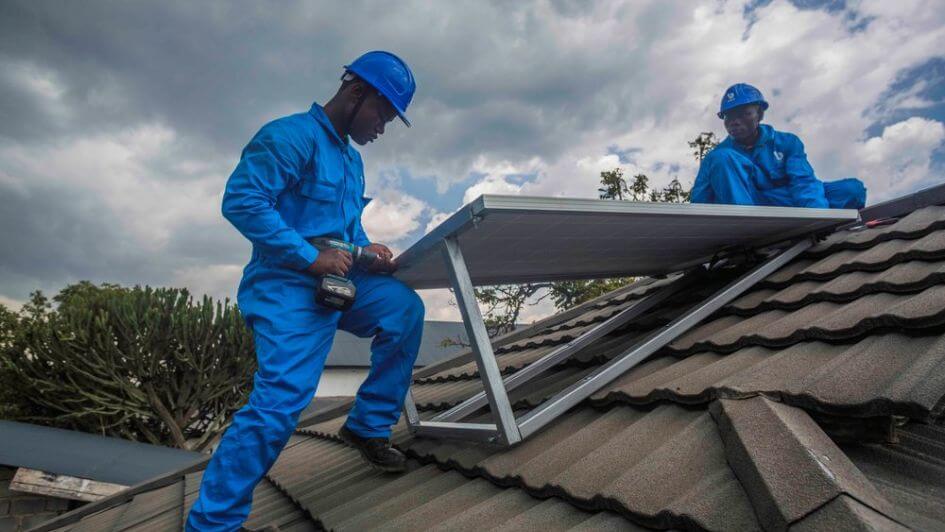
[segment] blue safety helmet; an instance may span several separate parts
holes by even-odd
[[[766,110],[769,105],[764,99],[760,90],[751,85],[743,83],[738,83],[728,88],[722,98],[718,117],[724,119],[726,111],[739,106],[756,103],[761,105],[762,110]]]
[[[349,65],[345,65],[345,73],[352,73],[356,75],[379,91],[392,105],[405,124],[409,127],[410,123],[405,115],[406,110],[412,99],[417,85],[410,69],[404,61],[392,53],[384,51],[370,51],[359,57]]]

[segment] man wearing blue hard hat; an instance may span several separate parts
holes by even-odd
[[[258,366],[248,404],[236,413],[204,473],[199,495],[186,522],[187,531],[237,531],[249,514],[254,488],[276,460],[296,426],[299,415],[311,401],[338,327],[361,337],[373,337],[371,369],[338,436],[358,450],[377,469],[394,472],[405,470],[405,457],[390,445],[391,426],[397,424],[420,344],[424,315],[423,303],[414,291],[388,274],[397,267],[387,246],[371,242],[362,227],[361,214],[367,202],[361,157],[350,141],[363,145],[383,135],[387,123],[398,116],[409,126],[405,113],[415,91],[415,81],[407,64],[391,52],[368,52],[346,66],[340,89],[324,106],[313,104],[309,110],[267,123],[249,142],[227,183],[221,212],[252,244],[252,254],[237,292],[239,307],[254,336]],[[356,288],[356,298],[345,312],[316,303],[319,279],[327,275],[347,276]],[[368,267],[356,267],[349,251],[332,247],[317,249],[309,240],[324,236],[367,249],[378,256]]]
[[[778,131],[768,125],[760,123],[769,106],[758,89],[748,84],[740,83],[729,88],[723,96],[718,116],[722,119],[729,136],[703,158],[691,195],[691,203],[706,203],[824,208],[841,208],[860,209],[865,205],[866,190],[862,182],[853,178],[829,182],[820,182],[808,161],[803,144],[796,135]]]

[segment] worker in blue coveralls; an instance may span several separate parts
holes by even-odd
[[[731,86],[723,95],[718,116],[722,119],[729,136],[703,158],[691,194],[691,203],[706,203],[819,208],[839,208],[860,209],[865,205],[866,189],[860,180],[852,178],[829,182],[820,182],[807,159],[803,144],[795,134],[777,131],[769,125],[761,124],[765,111],[769,106],[758,89],[748,84],[741,83]]]
[[[373,337],[370,373],[360,388],[339,436],[379,470],[394,472],[405,470],[405,456],[390,445],[391,426],[397,424],[420,343],[425,309],[416,292],[388,274],[397,267],[387,246],[371,242],[362,227],[361,214],[367,202],[361,157],[350,141],[363,145],[383,135],[387,123],[398,116],[409,126],[405,113],[415,91],[415,80],[407,64],[392,53],[376,51],[364,54],[346,67],[339,90],[324,106],[313,104],[309,111],[280,118],[263,126],[244,149],[239,163],[227,182],[221,212],[252,244],[252,256],[244,271],[238,294],[238,305],[254,336],[258,366],[248,404],[238,411],[206,468],[199,494],[186,523],[187,531],[238,531],[250,512],[254,487],[272,466],[294,430],[300,413],[311,401],[338,327],[361,337]],[[358,291],[352,309],[343,312],[318,305],[315,300],[318,277],[326,274],[347,275]],[[315,249],[307,239],[328,236],[365,247],[379,256],[368,272],[352,267],[352,255],[340,249]]]

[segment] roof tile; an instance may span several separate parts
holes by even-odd
[[[479,474],[505,485],[519,485],[534,493],[558,494],[583,507],[613,509],[635,515],[649,525],[661,527],[701,527],[735,530],[754,529],[758,526],[747,497],[727,465],[715,424],[706,412],[690,411],[674,406],[664,406],[648,412],[622,406],[603,413],[587,408],[581,408],[562,417],[546,429],[512,449],[501,451],[473,444],[428,440],[415,440],[409,444],[408,453],[424,460],[434,460],[469,474]]]
[[[841,249],[850,249],[871,247],[886,240],[916,238],[934,230],[945,228],[945,206],[929,206],[913,212],[890,225],[856,231],[841,231],[831,235],[811,250],[809,255],[823,255],[835,252]]]
[[[785,530],[788,526],[841,494],[847,494],[883,513],[890,514],[891,506],[869,481],[803,410],[780,404],[761,397],[746,400],[722,400],[713,404],[711,411],[719,426],[728,460],[752,501],[765,530]]]

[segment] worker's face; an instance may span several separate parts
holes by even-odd
[[[361,90],[366,90],[367,95],[360,109],[351,124],[349,135],[357,144],[362,145],[375,140],[384,133],[386,125],[398,115],[386,98],[371,87],[363,85]]]
[[[763,112],[758,104],[748,104],[733,108],[726,112],[724,118],[724,125],[729,135],[737,142],[741,142],[752,139],[756,133],[763,116]]]

